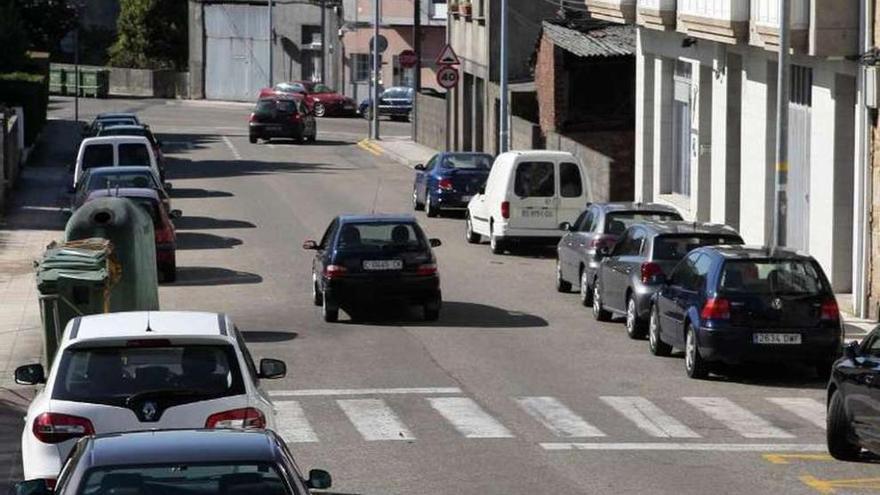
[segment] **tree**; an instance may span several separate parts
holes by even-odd
[[[181,68],[186,65],[188,54],[187,36],[188,32],[187,19],[187,2],[176,0],[121,0],[119,17],[117,23],[118,38],[110,50],[110,61],[113,66],[156,69],[167,68]]]
[[[24,27],[27,31],[31,48],[49,52],[56,52],[60,42],[68,32],[75,28],[78,20],[78,10],[74,4],[74,0],[12,0],[18,7]]]
[[[17,7],[14,0],[0,0],[0,47],[0,73],[20,70],[27,60],[26,52],[27,48],[27,35]]]

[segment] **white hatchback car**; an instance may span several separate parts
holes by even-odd
[[[267,393],[260,388],[260,379],[282,378],[287,372],[283,361],[262,359],[257,369],[241,334],[225,314],[190,312],[127,312],[78,317],[68,324],[47,378],[40,364],[19,367],[15,372],[16,382],[22,384],[45,384],[28,408],[22,439],[22,458],[25,479],[56,479],[63,461],[79,437],[92,434],[160,429],[213,428],[274,428],[276,411]]]

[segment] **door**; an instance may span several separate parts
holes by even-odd
[[[659,306],[663,340],[679,348],[684,348],[684,323],[687,302],[691,297],[696,285],[697,272],[696,268],[697,258],[703,255],[699,253],[691,253],[679,263],[670,276],[668,286],[661,291],[661,296],[658,300]]]
[[[805,251],[809,246],[810,175],[812,68],[793,65],[791,95],[789,106],[789,141],[788,148],[789,160],[787,194],[788,208],[785,246]]]
[[[204,4],[205,35],[205,91],[207,99],[250,101],[258,94],[260,89],[269,85],[268,64],[268,20],[265,6],[253,5]]]
[[[558,229],[556,197],[556,163],[547,161],[524,161],[516,164],[514,175],[514,186],[513,195],[509,195],[510,208],[509,217],[509,224],[512,229],[539,229],[554,230]]]
[[[557,222],[573,222],[582,210],[588,201],[586,188],[582,170],[579,164],[570,162],[561,162],[558,168],[559,188],[557,206]]]
[[[436,155],[431,158],[425,166],[425,170],[417,174],[417,192],[420,202],[424,203],[427,198],[430,179],[433,171],[439,161]]]
[[[880,443],[880,334],[873,333],[864,342],[854,360],[846,360],[838,368],[842,374],[841,387],[844,395],[846,408],[851,416],[853,427],[857,435],[866,442],[872,442],[875,446]]]
[[[625,297],[626,291],[630,284],[630,280],[634,273],[640,270],[640,266],[644,258],[644,249],[646,233],[642,228],[635,227],[629,230],[620,243],[616,247],[612,257],[608,259],[607,282],[603,294],[605,305],[614,310],[623,311],[625,307]]]
[[[326,230],[318,246],[313,262],[313,280],[316,292],[323,292],[323,273],[325,268],[324,264],[326,251],[332,248],[331,244],[335,237],[339,222],[338,220],[334,220]]]
[[[589,223],[592,216],[592,209],[589,209],[581,214],[577,219],[569,232],[565,233],[558,246],[558,255],[562,272],[563,279],[567,281],[577,281],[577,272],[575,271],[579,262],[579,255],[578,246],[584,233],[581,230],[584,225]]]

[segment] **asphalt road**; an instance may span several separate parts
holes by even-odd
[[[162,308],[228,312],[247,336],[255,356],[285,358],[290,370],[286,379],[265,384],[276,393],[283,433],[303,468],[322,467],[334,474],[334,492],[381,494],[667,493],[672,494],[741,493],[764,494],[865,493],[865,483],[850,481],[876,477],[877,467],[869,462],[847,464],[830,461],[824,451],[824,385],[803,370],[777,367],[735,372],[731,377],[696,382],[685,377],[682,357],[658,358],[649,355],[646,342],[628,340],[621,323],[596,323],[575,296],[555,293],[553,249],[493,257],[486,246],[467,245],[462,218],[419,219],[429,236],[443,239],[437,250],[445,302],[439,322],[422,323],[419,312],[396,309],[368,323],[325,324],[310,299],[311,252],[301,250],[303,240],[319,238],[333,216],[342,213],[410,211],[411,170],[358,148],[355,143],[366,135],[366,122],[353,119],[321,119],[317,145],[247,143],[245,107],[145,100],[84,102],[82,118],[107,110],[136,110],[166,142],[174,206],[185,213],[179,222],[179,282],[161,287]],[[407,135],[408,124],[386,123],[384,133]],[[70,116],[70,102],[54,103],[53,116]]]

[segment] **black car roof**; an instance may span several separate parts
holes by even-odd
[[[591,206],[596,206],[606,212],[623,211],[653,211],[675,213],[681,215],[676,208],[667,205],[655,203],[629,202],[610,202],[608,203],[595,203]]]
[[[749,245],[738,245],[736,246],[713,246],[701,248],[703,250],[714,252],[727,259],[765,259],[769,258],[774,259],[801,259],[810,260],[814,258],[803,252],[788,248],[777,247],[773,248],[765,246]]]
[[[698,222],[676,221],[670,221],[666,222],[651,222],[638,224],[655,235],[686,234],[715,234],[734,235],[739,236],[738,232],[732,228],[726,225]]]
[[[390,214],[362,214],[360,215],[342,215],[338,217],[341,223],[385,223],[389,222],[410,223],[417,223],[415,217],[410,215]]]
[[[213,429],[209,430],[172,430],[106,434],[98,435],[90,439],[87,458],[90,467],[117,465],[133,465],[205,462],[233,462],[237,461],[260,462],[271,462],[277,460],[279,455],[271,432],[253,430]]]

